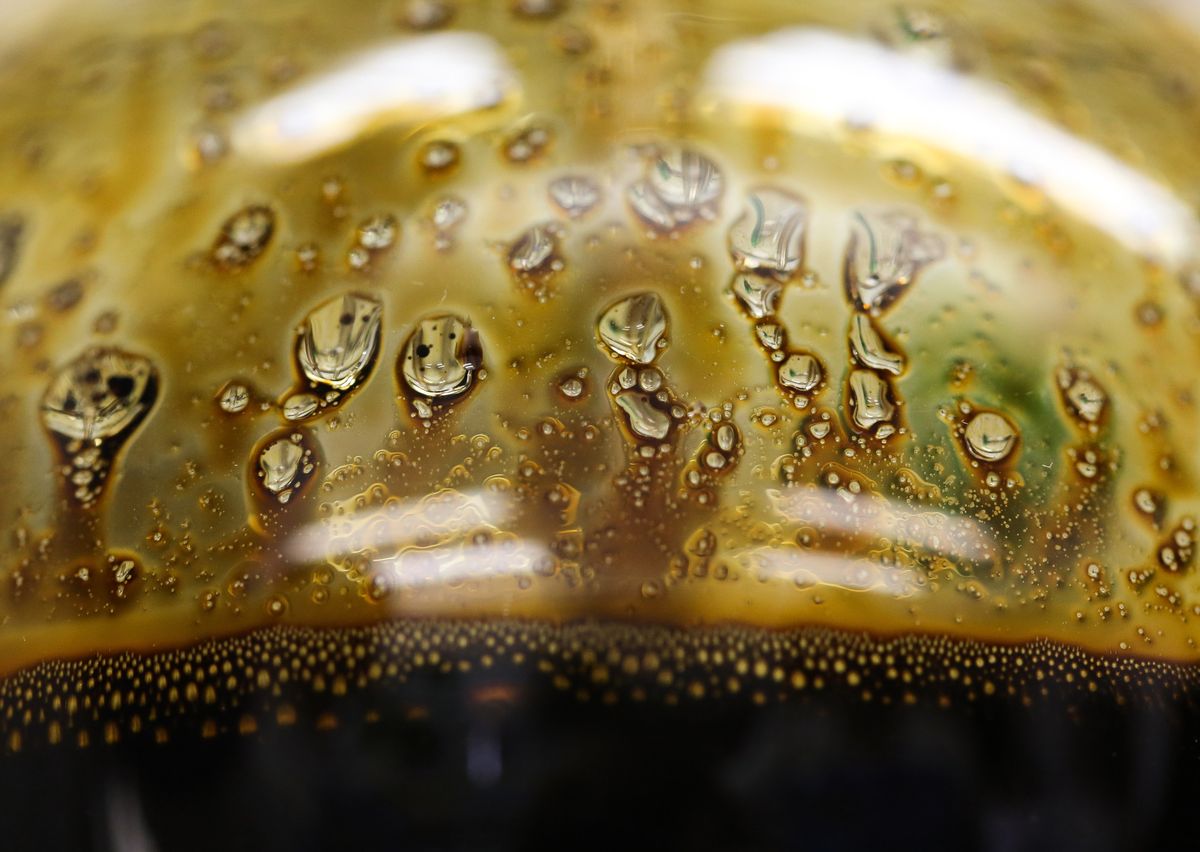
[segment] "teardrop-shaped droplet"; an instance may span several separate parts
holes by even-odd
[[[60,370],[52,380],[43,398],[41,408],[43,423],[63,439],[95,444],[113,439],[126,432],[143,418],[153,404],[157,389],[157,373],[148,358],[113,348],[91,348]]]
[[[944,253],[944,244],[938,236],[920,231],[916,217],[904,210],[887,210],[882,212],[856,212],[852,218],[852,228],[844,259],[844,274],[847,299],[862,310],[885,309],[897,299],[914,280],[923,267],[941,258]]]
[[[453,315],[445,314],[422,319],[408,340],[401,355],[401,371],[404,381],[413,392],[432,399],[452,399],[469,390],[482,364],[482,345],[478,334],[467,321]]]
[[[790,193],[770,188],[762,188],[748,193],[747,208],[734,223],[729,232],[729,250],[738,269],[786,279],[798,270],[803,260],[805,236],[809,211],[804,200]]]
[[[351,293],[328,300],[309,313],[302,326],[297,342],[297,360],[305,376],[313,383],[345,391],[360,383],[373,363],[377,350],[381,324],[382,304],[373,297]]]
[[[597,328],[599,338],[609,353],[618,360],[625,360],[641,364],[649,364],[657,357],[660,343],[667,331],[668,322],[665,309],[658,295],[651,291],[630,296],[611,305],[600,317]]]

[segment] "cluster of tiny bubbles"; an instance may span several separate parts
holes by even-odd
[[[357,722],[356,711],[375,721],[395,699],[390,693],[424,673],[453,674],[464,681],[526,671],[579,702],[676,704],[709,700],[742,701],[756,705],[838,697],[886,705],[952,706],[999,700],[1030,706],[1051,698],[1082,698],[1105,690],[1121,704],[1164,705],[1181,701],[1196,691],[1196,670],[1186,665],[1097,655],[1047,641],[1007,647],[948,637],[907,636],[886,638],[819,628],[777,631],[737,626],[703,630],[621,624],[549,624],[540,622],[391,620],[337,631],[278,626],[178,650],[96,656],[38,664],[0,683],[1,726],[7,751],[66,742],[79,747],[145,737],[161,744],[180,738],[256,733],[263,724],[291,727],[302,722],[322,731]],[[277,596],[266,605],[277,616],[287,609],[286,599]],[[660,583],[646,588],[645,597],[660,595]],[[357,702],[340,704],[338,698],[359,695]]]

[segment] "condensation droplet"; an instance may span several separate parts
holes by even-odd
[[[808,393],[815,389],[821,381],[823,373],[820,363],[813,355],[805,353],[792,353],[779,367],[777,373],[779,381],[786,388],[803,393]]]
[[[637,436],[655,440],[662,440],[669,434],[671,421],[667,413],[657,408],[646,394],[631,390],[619,393],[615,398],[616,405],[626,414],[630,428]]]
[[[554,179],[548,186],[548,194],[553,203],[565,214],[572,219],[582,217],[592,210],[601,201],[601,191],[599,185],[589,177],[581,175],[567,175]]]
[[[557,252],[557,230],[553,222],[535,225],[524,231],[512,245],[509,252],[508,261],[511,268],[517,273],[531,273],[543,270],[550,265]]]
[[[741,273],[735,276],[731,288],[735,296],[750,317],[754,319],[762,319],[775,313],[782,290],[782,285],[779,280],[761,275]]]
[[[862,313],[855,313],[851,320],[849,335],[852,353],[856,361],[862,365],[877,370],[883,370],[899,376],[904,367],[904,360],[900,355],[890,352],[887,348],[869,316]]]
[[[512,163],[524,163],[534,159],[541,155],[548,146],[551,140],[551,135],[548,129],[539,125],[534,125],[520,130],[506,140],[503,147],[504,156]]]
[[[112,348],[92,348],[62,368],[53,378],[42,400],[41,415],[46,427],[66,440],[96,444],[111,439],[127,431],[143,418],[153,404],[157,390],[157,373],[148,358]]]
[[[423,145],[418,153],[418,163],[428,173],[438,173],[447,171],[459,163],[460,155],[459,147],[456,143],[446,140],[434,140]]]
[[[297,360],[305,376],[314,384],[325,385],[340,391],[348,390],[360,382],[375,358],[381,326],[382,304],[373,297],[351,293],[328,300],[309,313],[302,326],[297,342]]]
[[[275,213],[266,205],[251,205],[239,211],[225,221],[211,251],[214,263],[221,268],[230,270],[243,268],[263,253],[274,232],[275,226]]]
[[[559,383],[559,389],[562,394],[569,399],[573,400],[577,399],[583,395],[585,387],[583,381],[576,377],[568,377]]]
[[[408,0],[398,17],[401,24],[411,29],[419,31],[431,31],[442,27],[450,22],[454,14],[454,6],[446,0]]]
[[[885,380],[872,371],[859,369],[852,371],[849,378],[851,419],[854,426],[861,431],[867,431],[879,424],[891,420],[895,411],[894,405],[891,400],[890,388]]]
[[[641,364],[648,364],[655,360],[668,326],[667,314],[660,298],[655,293],[646,292],[633,295],[616,302],[603,312],[599,320],[597,329],[600,340],[606,349],[614,358]]]
[[[714,219],[723,189],[723,179],[720,171],[712,160],[693,150],[676,146],[669,146],[658,150],[648,166],[644,179],[636,182],[628,189],[627,198],[633,210],[643,221],[660,231],[669,231],[701,219]]]
[[[290,492],[300,478],[305,452],[302,446],[296,441],[290,438],[280,438],[269,444],[260,454],[258,463],[263,486],[280,497],[281,502],[286,501],[283,495]]]
[[[980,461],[991,462],[998,462],[1008,457],[1016,446],[1018,435],[1016,428],[1005,417],[993,412],[979,412],[972,417],[964,431],[965,446],[970,454]]]
[[[300,393],[289,396],[285,401],[282,408],[284,417],[291,421],[302,420],[311,416],[320,408],[320,401],[315,395],[307,393]]]
[[[738,270],[769,275],[785,279],[795,273],[803,261],[804,243],[809,211],[804,200],[790,193],[770,188],[761,188],[748,194],[746,208],[730,229],[728,237],[729,249]]]
[[[399,227],[394,217],[388,214],[378,214],[367,219],[358,226],[357,233],[357,243],[371,252],[381,251],[390,247],[395,241]]]
[[[844,275],[847,299],[863,310],[883,310],[894,302],[914,280],[923,267],[941,258],[944,253],[944,244],[938,236],[919,231],[916,217],[900,209],[876,213],[857,212],[853,215],[851,234],[846,248]]]
[[[453,315],[443,314],[422,319],[408,340],[401,355],[401,373],[406,384],[414,392],[433,399],[449,399],[465,393],[471,386],[482,364],[482,346],[478,334],[468,322]]]
[[[244,385],[237,382],[231,382],[224,387],[218,398],[218,404],[223,411],[233,414],[240,413],[247,407],[250,397],[249,389]]]
[[[1107,401],[1107,394],[1090,376],[1086,371],[1070,368],[1061,368],[1058,372],[1057,379],[1059,390],[1068,409],[1080,420],[1089,425],[1098,424],[1103,417]]]

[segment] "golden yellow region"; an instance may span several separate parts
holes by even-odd
[[[514,630],[552,668],[575,622],[600,623],[585,643],[594,657],[630,645],[603,669],[642,668],[658,630],[683,648],[670,695],[754,690],[755,677],[688,645],[777,635],[791,656],[767,691],[809,686],[843,649],[867,649],[852,669],[867,693],[965,652],[978,690],[1011,689],[1031,671],[1096,684],[1118,663],[1187,686],[1200,637],[1197,294],[1200,95],[1194,36],[1153,12],[1110,25],[1121,4],[926,4],[920,10],[838,2],[711,4],[593,2],[425,3],[382,5],[266,2],[175,11],[146,7],[119,43],[101,35],[113,22],[82,16],[47,40],[12,38],[0,76],[0,360],[0,523],[9,546],[0,558],[0,671],[13,675],[0,691],[8,723],[91,692],[111,674],[143,705],[161,710],[244,691],[248,678],[305,668],[326,626],[368,643],[408,635],[354,677],[401,676],[427,631],[469,634],[472,666]],[[222,640],[174,659],[107,656],[55,672],[58,661]],[[1105,27],[1104,47],[1077,52],[1042,35]],[[159,684],[195,653],[207,675]],[[270,665],[236,657],[268,635]]]

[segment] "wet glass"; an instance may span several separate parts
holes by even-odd
[[[1192,2],[708,2],[581,0],[197,3],[186,7],[98,0],[16,10],[0,44],[0,535],[0,781],[13,848],[518,848],[599,842],[766,850],[810,842],[822,848],[1182,848],[1196,760],[1200,388],[1200,14]],[[61,803],[34,792],[66,774]],[[251,826],[195,835],[205,819]]]

